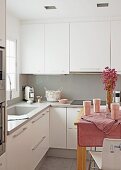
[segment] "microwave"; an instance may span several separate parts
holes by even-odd
[[[4,47],[0,47],[0,90],[3,89],[5,89],[5,81],[6,73],[5,72],[6,68],[5,61],[6,63],[5,54],[5,48]]]

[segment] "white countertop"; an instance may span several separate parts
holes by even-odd
[[[17,130],[19,128],[26,123],[38,113],[43,111],[44,110],[50,107],[50,106],[54,107],[58,107],[69,108],[67,107],[76,108],[74,107],[79,108],[83,106],[81,105],[70,105],[71,102],[70,102],[67,104],[62,104],[58,102],[45,102],[37,103],[29,104],[25,102],[22,102],[18,103],[7,108],[10,108],[14,106],[19,106],[24,107],[22,106],[31,107],[35,107],[35,109],[26,114],[22,115],[19,116],[20,119],[24,119],[22,120],[16,120],[8,121],[8,127],[7,131],[9,135],[10,134]],[[15,119],[16,116],[14,115],[8,115],[8,119]],[[27,118],[29,119],[26,119]]]

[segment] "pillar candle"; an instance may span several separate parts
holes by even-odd
[[[117,120],[119,117],[119,107],[120,107],[119,103],[111,103],[111,118],[115,120]]]
[[[91,101],[83,101],[84,112],[84,116],[85,114],[86,116],[91,114]]]
[[[93,108],[95,113],[101,112],[100,111],[100,107],[101,99],[93,99]]]

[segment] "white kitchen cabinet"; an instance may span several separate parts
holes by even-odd
[[[33,170],[32,167],[32,161],[31,146],[30,129],[29,130],[30,126],[29,123],[28,123],[23,126],[7,137],[6,151],[7,155],[7,169],[10,170]]]
[[[45,155],[49,148],[49,109],[45,110],[45,111],[41,113],[33,119],[32,118],[31,125],[31,133],[32,149],[32,168],[35,169],[38,164],[43,157]]]
[[[0,158],[0,170],[7,170],[7,166],[5,165],[7,165],[6,158],[6,153],[5,153],[1,155]],[[9,169],[8,168],[8,170],[9,170]]]
[[[67,149],[77,149],[77,129],[76,128],[74,129],[67,129]]]
[[[45,73],[48,74],[68,74],[69,72],[69,24],[67,23],[59,23],[55,24],[45,24]]]
[[[43,74],[44,72],[44,24],[26,24],[21,26],[21,48],[22,66],[22,73],[25,74]]]
[[[121,21],[112,21],[111,24],[111,67],[116,69],[117,71],[121,73]]]
[[[66,148],[66,108],[52,108],[54,107],[50,108],[50,147],[53,148]]]
[[[108,22],[104,22],[99,21],[101,22],[89,22],[71,23],[70,26],[70,72],[99,72],[103,70],[106,66],[110,66],[110,23]]]
[[[77,147],[77,126],[74,125],[74,123],[76,120],[78,113],[79,115],[80,109],[81,108],[67,108],[67,149],[76,149]]]
[[[6,12],[5,7],[5,0],[0,0],[0,46],[5,47],[5,29],[6,31],[5,26],[5,17],[6,13],[5,10]]]

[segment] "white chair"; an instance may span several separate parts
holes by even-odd
[[[94,151],[90,151],[91,156],[95,162],[98,168],[98,169],[103,170],[121,170],[121,139],[111,139],[105,138],[103,142],[103,151],[101,152]],[[89,170],[91,167],[91,163],[89,166]],[[94,166],[93,168],[95,169]]]

